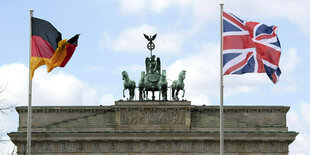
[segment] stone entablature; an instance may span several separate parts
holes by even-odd
[[[162,102],[157,102],[117,101],[114,106],[77,106],[33,107],[33,128],[32,139],[33,149],[32,154],[39,154],[45,153],[56,154],[64,154],[81,153],[85,154],[98,153],[162,153],[202,154],[205,153],[218,154],[219,150],[219,106],[192,106],[189,101],[177,102],[172,101]],[[225,153],[261,153],[288,154],[288,146],[295,138],[297,132],[288,132],[286,124],[286,117],[289,107],[283,106],[224,106],[224,113],[225,141]],[[17,107],[16,109],[19,114],[19,124],[18,131],[9,134],[12,140],[18,147],[18,153],[24,153],[26,146],[26,137],[27,107]]]

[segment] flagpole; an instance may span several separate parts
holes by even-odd
[[[31,105],[32,97],[32,87],[31,70],[31,48],[32,30],[32,24],[31,19],[33,15],[33,10],[29,10],[30,12],[30,33],[29,50],[29,88],[28,93],[29,91],[28,102],[28,108],[27,127],[27,155],[31,155],[31,128],[32,120],[31,122],[32,116],[32,103]]]
[[[220,15],[220,155],[224,155],[224,140],[223,123],[223,86],[224,88],[223,83],[223,5],[225,4],[220,4],[220,10],[221,8]]]

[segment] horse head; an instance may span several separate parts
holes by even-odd
[[[179,78],[180,80],[184,80],[186,75],[186,71],[184,70],[182,70],[179,74]]]
[[[122,80],[124,80],[128,79],[128,73],[125,71],[123,71],[122,74]]]

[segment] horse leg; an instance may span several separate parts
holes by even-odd
[[[183,89],[183,93],[182,98],[184,98],[185,93],[185,89],[183,87],[182,91]]]
[[[176,91],[176,100],[179,100],[178,96],[179,90],[178,88]]]
[[[143,93],[141,88],[139,88],[139,101],[143,100],[142,97],[142,93]]]
[[[166,100],[165,94],[165,90],[161,90],[162,98],[162,100]]]
[[[155,99],[154,90],[152,90],[152,99],[154,102]]]
[[[150,100],[148,98],[148,90],[146,90],[146,100]]]
[[[125,87],[123,90],[123,98],[125,98],[125,94],[124,93],[126,89]]]
[[[135,88],[133,88],[132,91],[132,98],[134,101],[135,93]]]
[[[166,88],[163,93],[163,98],[166,102],[167,100],[167,88]]]
[[[130,88],[128,89],[129,91],[129,100],[131,100],[132,96],[132,92]]]
[[[172,99],[175,100],[175,94],[174,96],[175,90],[176,89],[172,88],[172,92],[171,96],[172,94]]]
[[[130,100],[133,100],[134,96],[134,89],[132,87],[130,90]]]

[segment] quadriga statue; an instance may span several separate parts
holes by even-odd
[[[154,39],[156,38],[157,34],[148,36],[144,34],[144,36],[148,41],[147,47],[150,51],[150,57],[146,57],[145,62],[145,67],[146,67],[145,71],[141,71],[141,77],[137,87],[135,81],[131,80],[130,79],[127,72],[125,71],[122,72],[122,75],[124,82],[123,96],[125,99],[125,90],[128,89],[129,91],[129,99],[127,100],[133,100],[135,95],[135,88],[139,89],[139,100],[141,101],[145,100],[149,100],[148,96],[148,92],[150,91],[152,92],[152,96],[151,100],[155,100],[155,91],[159,91],[159,100],[162,100],[167,101],[168,83],[166,79],[166,70],[161,70],[161,63],[160,58],[152,54],[152,52],[155,48]],[[182,97],[183,99],[185,94],[184,83],[185,76],[187,71],[183,70],[182,70],[179,75],[179,76],[178,80],[173,81],[172,85],[170,87],[172,90],[172,96],[173,100],[179,100],[178,95],[179,91],[183,89],[183,93]]]

